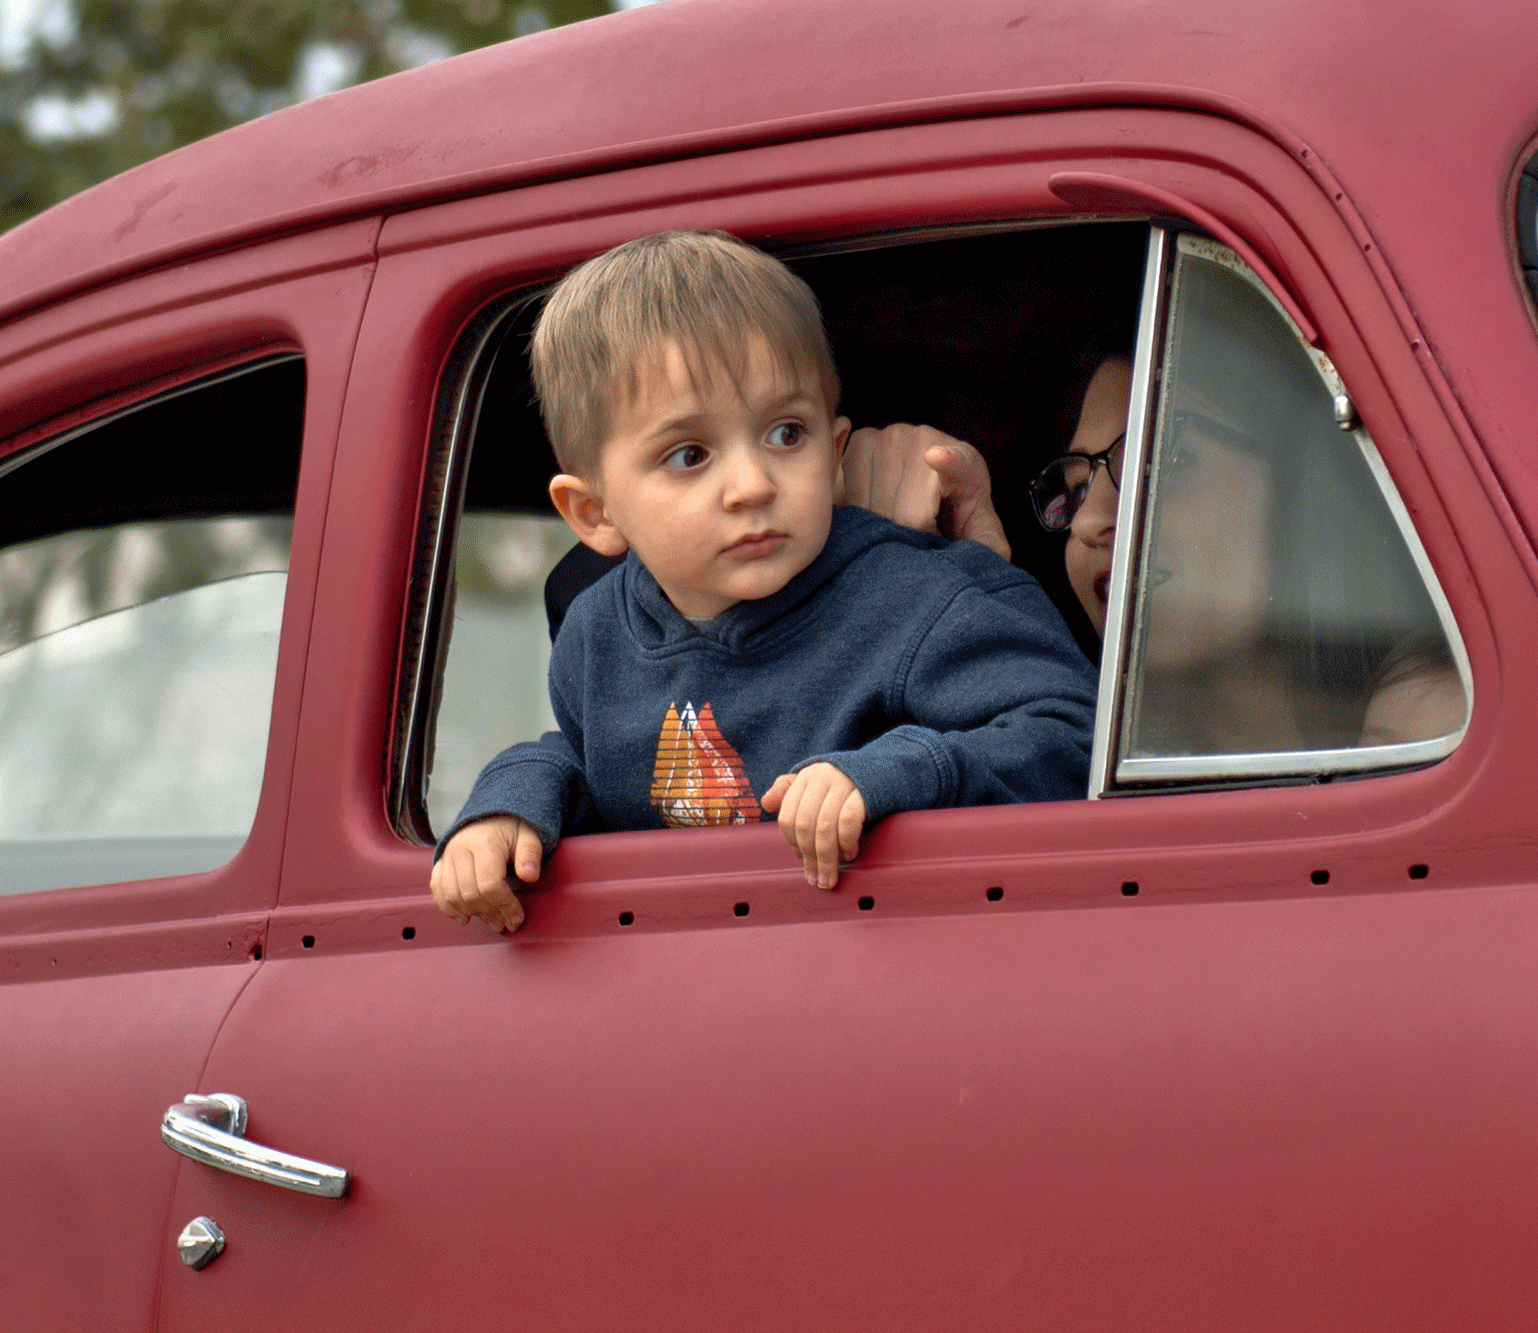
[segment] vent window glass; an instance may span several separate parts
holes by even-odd
[[[1361,430],[1329,363],[1308,349],[1264,287],[1224,246],[1183,234],[1175,251],[1169,322],[1134,594],[1118,781],[1170,781],[1354,769],[1423,761],[1448,752],[1465,724],[1469,701],[1466,664],[1434,576],[1367,434]]]

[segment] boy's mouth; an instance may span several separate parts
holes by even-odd
[[[757,558],[773,553],[788,539],[785,533],[770,531],[746,535],[726,549],[727,554],[742,558]]]
[[[1108,604],[1108,596],[1110,576],[1109,571],[1104,571],[1094,576],[1092,587],[1096,599],[1103,605]]]

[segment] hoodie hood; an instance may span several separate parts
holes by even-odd
[[[823,587],[873,547],[894,541],[919,549],[936,549],[947,544],[940,536],[905,528],[860,508],[835,506],[828,540],[814,561],[775,593],[763,598],[740,602],[705,623],[696,626],[675,609],[632,549],[623,565],[600,583],[614,582],[608,590],[617,613],[626,617],[629,630],[643,651],[655,652],[705,639],[735,654],[769,647],[783,635],[794,635],[809,606]],[[755,642],[767,626],[767,637]]]

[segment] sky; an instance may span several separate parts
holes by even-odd
[[[67,40],[72,26],[71,12],[66,0],[0,0],[0,64],[13,65],[19,62],[25,48],[28,33],[35,29],[57,41]]]

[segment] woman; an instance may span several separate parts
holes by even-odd
[[[1152,539],[1145,561],[1132,658],[1138,693],[1129,731],[1132,753],[1152,756],[1325,749],[1426,739],[1456,730],[1465,712],[1463,690],[1428,601],[1359,456],[1318,401],[1321,384],[1307,362],[1287,367],[1287,345],[1273,346],[1263,324],[1231,308],[1248,294],[1218,291],[1207,302],[1220,315],[1203,330],[1192,318],[1171,362],[1172,410],[1165,425],[1159,491],[1147,518]],[[1104,636],[1131,377],[1130,328],[1125,327],[1091,348],[1079,421],[1067,453],[1047,465],[1032,484],[1032,503],[1044,528],[1063,533],[1067,581],[1098,635]],[[845,474],[855,480],[848,498],[915,527],[976,539],[1007,556],[1002,527],[989,499],[987,466],[974,449],[925,426],[856,432]],[[1433,667],[1423,651],[1415,674],[1385,673],[1386,654],[1408,633],[1443,645]]]

